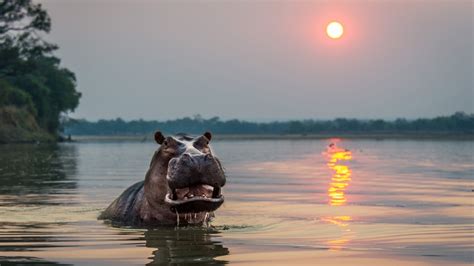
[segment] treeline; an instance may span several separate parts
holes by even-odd
[[[149,121],[141,120],[125,121],[119,118],[112,120],[100,120],[96,122],[92,122],[85,120],[75,120],[71,119],[64,122],[65,133],[73,135],[142,135],[151,133],[158,129],[168,133],[175,133],[184,132],[194,134],[198,134],[208,130],[218,134],[311,134],[334,133],[409,133],[426,132],[468,134],[474,134],[474,114],[467,114],[458,112],[450,116],[444,116],[431,119],[417,119],[413,120],[401,119],[391,121],[379,120],[364,120],[340,118],[332,120],[309,120],[278,122],[270,122],[262,123],[237,120],[222,120],[218,117],[204,119],[199,115],[192,118],[188,117],[174,120],[162,121]]]
[[[33,3],[32,0],[2,0],[0,4],[0,109],[11,111],[12,107],[26,111],[34,117],[40,127],[51,134],[57,134],[60,125],[59,121],[62,113],[72,111],[77,107],[81,94],[76,91],[76,79],[74,73],[60,65],[60,59],[52,54],[59,47],[44,40],[44,35],[51,30],[51,19],[41,5]],[[5,119],[1,123],[9,123],[14,126],[19,121],[9,121]]]

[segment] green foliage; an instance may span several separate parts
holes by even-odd
[[[39,36],[50,31],[51,23],[50,17],[40,4],[35,4],[30,0],[2,0],[0,4],[0,78],[5,84],[10,83],[11,87],[6,85],[1,87],[0,95],[4,95],[6,103],[18,106],[23,106],[25,101],[30,101],[28,109],[34,114],[40,126],[53,134],[59,129],[59,120],[61,113],[72,111],[77,107],[81,94],[76,91],[76,79],[74,73],[60,66],[60,60],[51,53],[57,49],[56,45],[48,43]]]
[[[0,44],[10,46],[17,47],[20,52],[20,56],[30,57],[35,56],[41,56],[50,53],[58,48],[56,45],[46,42],[41,37],[41,33],[49,33],[51,26],[51,19],[40,3],[35,4],[30,0],[2,0],[0,3]]]
[[[11,86],[8,82],[0,79],[0,107],[12,105],[17,107],[24,108],[33,114],[36,114],[36,110],[34,107],[33,102],[31,96],[27,93],[21,90]]]
[[[64,126],[66,134],[81,135],[139,135],[148,134],[157,129],[170,133],[187,132],[185,133],[199,134],[207,130],[220,134],[326,134],[349,133],[354,134],[377,133],[391,134],[404,133],[422,134],[427,133],[474,134],[474,114],[467,114],[459,112],[449,116],[427,119],[418,119],[414,120],[398,119],[394,121],[374,120],[361,120],[340,118],[333,120],[320,121],[312,120],[261,123],[235,120],[222,121],[217,116],[206,120],[199,116],[192,118],[187,117],[179,119],[160,122],[154,121],[135,120],[127,122],[119,118],[112,120],[100,120],[96,122],[91,122],[84,120],[70,120],[65,122]]]

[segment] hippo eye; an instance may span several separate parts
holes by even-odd
[[[163,143],[164,146],[168,146],[168,141],[166,139]]]

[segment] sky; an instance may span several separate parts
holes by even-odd
[[[256,121],[299,119],[331,119],[336,117],[393,119],[399,117],[413,118],[449,115],[457,111],[474,113],[473,64],[474,45],[473,34],[473,2],[456,0],[418,0],[289,1],[184,1],[40,0],[52,18],[52,31],[47,38],[61,47],[56,53],[62,60],[62,64],[76,73],[79,91],[83,94],[79,107],[70,116],[92,120],[117,118],[165,120],[198,114],[206,118],[216,116],[226,119],[235,118]],[[326,25],[335,19],[344,25],[344,35],[338,40],[329,39],[325,31]]]

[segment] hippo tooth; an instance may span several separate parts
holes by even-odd
[[[218,198],[216,197],[220,196],[220,187],[214,187],[213,193],[212,196],[214,198]]]
[[[176,200],[178,199],[178,198],[175,188],[173,191],[173,198],[171,199]]]

